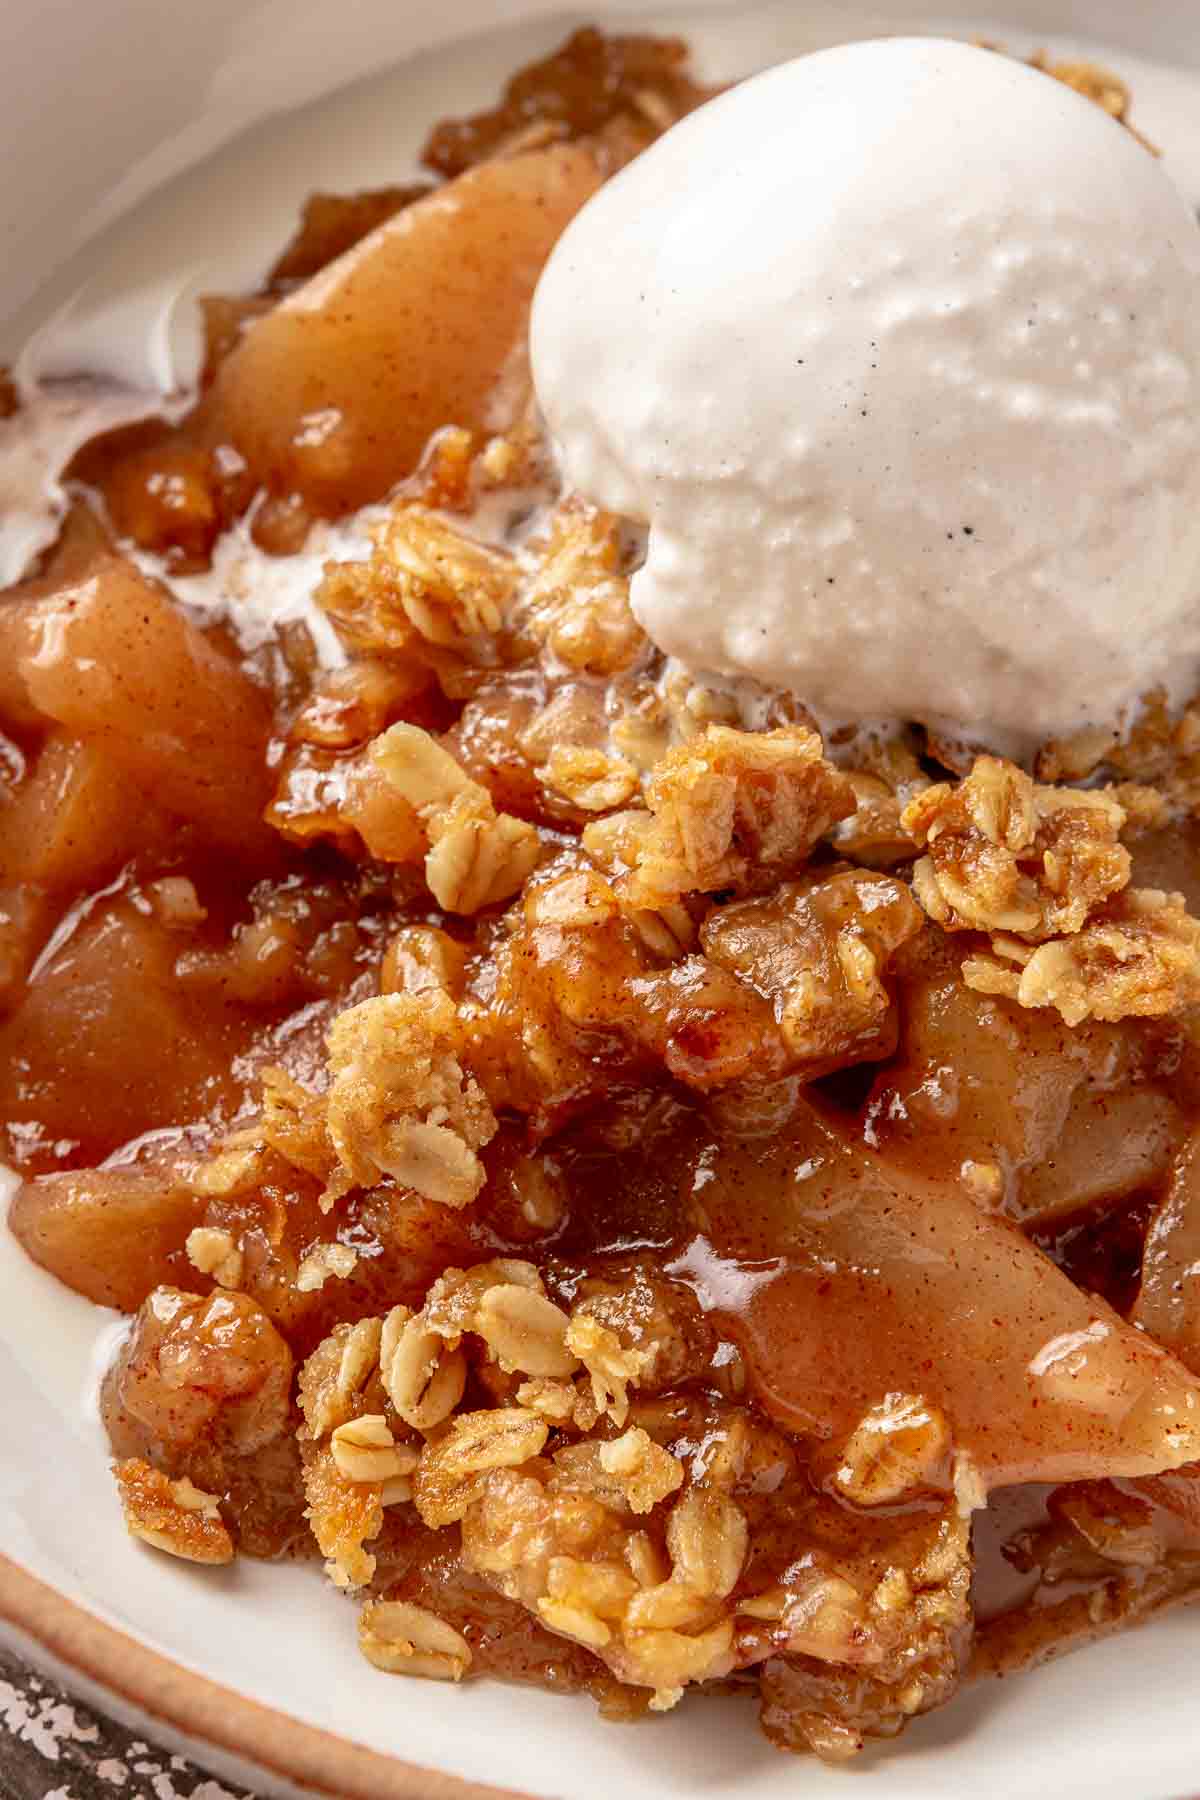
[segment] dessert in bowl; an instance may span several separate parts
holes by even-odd
[[[99,1401],[130,1534],[179,1563],[325,1562],[330,1641],[356,1618],[364,1712],[387,1674],[446,1680],[465,1719],[490,1678],[591,1694],[607,1718],[754,1711],[773,1745],[839,1762],[946,1705],[966,1682],[1123,1629],[1195,1587],[1200,1437],[1192,1159],[1200,956],[1194,833],[1196,223],[1106,68],[925,38],[869,43],[807,57],[719,95],[676,38],[582,31],[517,73],[490,106],[434,124],[420,179],[314,200],[256,291],[204,298],[205,356],[195,391],[162,404],[105,389],[123,423],[17,365],[7,432],[16,461],[70,401],[72,444],[15,519],[24,566],[4,602],[6,1075],[12,1230],[28,1256],[76,1293],[125,1317]],[[667,1726],[605,1754],[671,1759]],[[255,1572],[255,1593],[296,1591],[292,1568]]]

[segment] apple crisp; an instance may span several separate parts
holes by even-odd
[[[32,1259],[131,1323],[102,1395],[127,1528],[156,1551],[212,1565],[240,1556],[315,1558],[357,1621],[363,1678],[506,1679],[589,1693],[614,1720],[670,1710],[690,1686],[753,1697],[771,1743],[839,1762],[949,1700],[971,1676],[1036,1661],[1200,1592],[1200,794],[1194,708],[1174,719],[1154,695],[1131,730],[1045,745],[1031,771],[995,755],[962,756],[913,724],[822,737],[800,694],[724,689],[661,657],[630,610],[637,535],[562,488],[531,397],[524,340],[533,285],[560,230],[598,186],[702,98],[680,42],[583,32],[510,82],[495,108],[431,132],[425,182],[313,199],[259,294],[207,300],[208,363],[192,412],[97,439],[75,459],[62,538],[0,605],[0,1122],[21,1180],[10,1224]],[[219,626],[171,594],[235,530],[276,558],[353,512],[365,547],[326,560],[307,617],[246,648],[234,595]],[[1129,97],[1116,79],[1075,64],[1048,69],[1124,119]]]

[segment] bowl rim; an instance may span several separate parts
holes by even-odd
[[[533,1800],[528,1794],[475,1782],[384,1754],[249,1698],[188,1668],[102,1619],[29,1572],[0,1551],[0,1619],[30,1638],[57,1662],[147,1718],[192,1740],[202,1753],[206,1745],[331,1800]]]

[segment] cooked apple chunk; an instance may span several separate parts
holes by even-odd
[[[208,428],[216,441],[228,440],[246,460],[257,483],[282,496],[296,492],[319,514],[336,515],[382,496],[415,468],[433,432],[449,422],[477,430],[499,430],[519,412],[527,389],[520,376],[529,303],[543,264],[562,229],[599,183],[598,167],[582,148],[553,146],[484,165],[401,211],[252,326],[223,367],[211,397]]]

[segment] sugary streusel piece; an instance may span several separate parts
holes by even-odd
[[[682,1485],[684,1474],[682,1465],[674,1455],[653,1441],[642,1427],[630,1427],[620,1437],[599,1445],[598,1457],[601,1468],[622,1491],[634,1513],[646,1513]]]
[[[244,1257],[238,1242],[228,1230],[208,1227],[196,1227],[189,1233],[185,1247],[189,1259],[200,1272],[210,1275],[219,1287],[237,1288],[242,1280]]]
[[[477,640],[491,638],[501,629],[504,611],[516,587],[517,571],[511,560],[468,538],[426,507],[401,501],[376,531],[374,552],[365,563],[330,564],[315,597],[347,643],[359,651],[386,655],[411,654],[422,645],[457,652],[467,651]]]
[[[421,641],[402,607],[398,580],[373,559],[362,562],[329,562],[325,567],[324,574],[313,595],[317,604],[328,615],[344,643],[354,652],[384,657],[414,656]]]
[[[343,1473],[329,1445],[301,1442],[304,1489],[307,1501],[306,1515],[322,1555],[326,1558],[326,1574],[340,1588],[356,1588],[366,1585],[375,1573],[376,1557],[364,1546],[378,1535],[384,1522],[383,1480],[355,1480]]]
[[[461,1401],[467,1377],[466,1356],[459,1342],[449,1342],[432,1329],[425,1311],[413,1315],[406,1306],[395,1306],[384,1321],[380,1350],[380,1372],[386,1394],[399,1417],[413,1429],[428,1433],[443,1425]]]
[[[419,727],[400,721],[373,741],[372,760],[381,769],[393,789],[424,821],[436,812],[445,810],[460,796],[468,793],[477,785],[451,754],[428,733]]]
[[[539,1455],[550,1431],[545,1419],[521,1407],[500,1407],[456,1416],[441,1435],[430,1439],[422,1451],[413,1482],[414,1501],[424,1522],[434,1528],[461,1520],[472,1503],[481,1495],[492,1470],[518,1467]]]
[[[306,1089],[283,1069],[270,1066],[262,1071],[262,1101],[258,1132],[262,1139],[289,1163],[322,1181],[328,1180],[336,1161],[327,1126],[327,1108],[325,1098]]]
[[[614,1489],[612,1506],[601,1497],[605,1489],[583,1472],[577,1486],[559,1452],[553,1478],[537,1462],[489,1473],[465,1513],[462,1526],[464,1560],[509,1598],[517,1600],[552,1630],[594,1651],[620,1681],[654,1690],[651,1707],[662,1711],[676,1704],[687,1684],[728,1674],[733,1666],[733,1617],[680,1583],[670,1625],[635,1615],[641,1591],[635,1568],[659,1575],[671,1566],[663,1554],[661,1524],[652,1540]],[[600,1445],[577,1447],[596,1454]]]
[[[625,758],[603,750],[561,745],[555,747],[539,771],[539,778],[545,786],[583,812],[592,813],[608,812],[627,805],[637,793],[639,782],[636,767]]]
[[[414,1324],[455,1346],[467,1333],[478,1336],[491,1359],[506,1373],[559,1378],[573,1375],[579,1363],[566,1347],[568,1315],[547,1296],[541,1277],[534,1264],[506,1256],[477,1264],[467,1270],[449,1268],[430,1288]]]
[[[355,1269],[358,1259],[357,1252],[350,1246],[338,1243],[319,1244],[305,1255],[298,1266],[295,1283],[297,1290],[302,1293],[319,1291],[331,1279],[345,1280]]]
[[[830,840],[838,852],[854,862],[870,868],[886,869],[915,855],[917,846],[901,822],[906,801],[899,796],[878,776],[864,771],[847,771],[846,777],[854,791],[857,803],[855,812],[834,826]]]
[[[423,828],[427,845],[424,871],[432,895],[447,911],[470,914],[507,898],[519,890],[540,859],[540,841],[533,825],[496,809],[488,789],[472,779],[443,747],[419,727],[399,722],[375,740],[370,755],[402,802],[412,809]]]
[[[466,1206],[479,1194],[486,1176],[476,1151],[493,1137],[498,1125],[483,1092],[458,1061],[461,1035],[455,1006],[440,989],[416,994],[385,994],[348,1009],[335,1019],[328,1035],[330,1082],[327,1127],[340,1164],[326,1195],[328,1203],[353,1186],[371,1185],[386,1175],[431,1200],[455,1208]]]
[[[581,1390],[575,1382],[558,1379],[537,1377],[523,1382],[518,1389],[516,1396],[518,1404],[538,1414],[552,1427],[576,1427],[582,1430],[590,1430],[598,1417],[598,1411],[592,1402],[585,1414],[585,1422],[580,1422],[579,1409]]]
[[[494,636],[502,627],[505,609],[516,588],[517,572],[512,560],[468,538],[423,506],[401,503],[377,531],[372,566],[379,566],[395,587],[398,601],[411,625],[425,642],[451,649],[467,648],[472,640]]]
[[[602,1274],[589,1275],[580,1282],[571,1320],[578,1340],[585,1320],[613,1332],[622,1351],[632,1354],[624,1367],[610,1360],[613,1348],[602,1338],[604,1362],[594,1357],[589,1374],[615,1377],[646,1395],[696,1379],[704,1380],[716,1341],[691,1292],[642,1262],[623,1269],[611,1266]]]
[[[187,1170],[187,1184],[192,1192],[211,1198],[227,1198],[250,1192],[260,1184],[266,1156],[266,1149],[261,1133],[253,1128],[242,1128],[226,1136],[206,1158],[191,1165]]]
[[[708,726],[703,734],[669,752],[655,768],[645,788],[649,815],[619,815],[627,821],[625,841],[613,844],[610,837],[585,832],[584,847],[599,858],[625,866],[616,885],[624,903],[635,908],[660,908],[690,893],[731,889],[738,893],[764,889],[803,866],[812,848],[834,823],[854,810],[855,795],[847,780],[823,758],[820,737],[800,724],[765,732],[745,732],[725,726]]]
[[[419,1452],[416,1445],[397,1441],[385,1415],[377,1413],[362,1415],[335,1428],[330,1439],[330,1449],[337,1468],[350,1481],[362,1483],[380,1483],[386,1491],[402,1484],[405,1489],[404,1498],[410,1497],[411,1489],[408,1479],[417,1466]]]
[[[1120,799],[1122,783],[1150,784],[1159,791],[1172,814],[1195,815],[1200,808],[1200,697],[1193,697],[1181,713],[1175,716],[1162,689],[1143,696],[1136,716],[1123,738],[1114,730],[1085,730],[1065,740],[1052,740],[1040,748],[1035,767],[1040,778],[1048,781],[1081,780],[1102,770],[1118,779],[1117,795]]]
[[[959,1679],[969,1634],[970,1529],[949,1495],[923,1512],[878,1521],[861,1549],[848,1535],[839,1507],[814,1501],[804,1479],[797,1494],[788,1456],[746,1417],[685,1416],[676,1395],[661,1424],[680,1450],[679,1458],[640,1427],[615,1440],[584,1440],[484,1473],[462,1516],[462,1548],[466,1564],[556,1632],[591,1649],[621,1682],[651,1688],[659,1711],[675,1704],[687,1684],[762,1664],[771,1672],[771,1733],[830,1753],[833,1739],[860,1719],[876,1719],[889,1736],[911,1715],[947,1697]],[[777,1561],[770,1549],[781,1527],[785,1558]],[[642,1471],[654,1477],[645,1492],[635,1485]]]
[[[379,1389],[380,1354],[384,1321],[378,1317],[340,1324],[314,1350],[299,1371],[298,1398],[304,1421],[297,1434],[302,1438],[322,1439],[348,1420],[374,1410]]]
[[[471,508],[472,468],[477,449],[476,434],[462,426],[446,425],[435,432],[426,447],[413,482],[425,506],[440,512],[468,513]]]
[[[905,806],[931,783],[907,734],[882,734],[865,728],[839,749],[838,762],[856,794],[857,810],[836,824],[830,834],[832,846],[854,864],[886,870],[916,855],[917,846],[900,821]]]
[[[1119,839],[1127,814],[1110,793],[1039,786],[1015,764],[986,755],[977,759],[969,776],[956,784],[940,783],[917,795],[903,811],[902,825],[929,854],[914,867],[914,888],[924,909],[944,930],[984,930],[1010,933],[1032,943],[1081,930],[1090,913],[1127,884],[1132,861]]]
[[[429,1287],[420,1315],[431,1331],[453,1343],[465,1333],[477,1331],[480,1308],[493,1290],[499,1287],[518,1287],[540,1295],[544,1293],[542,1278],[534,1264],[523,1259],[504,1257],[490,1259],[466,1269],[449,1268]]]
[[[453,176],[480,162],[565,138],[583,138],[607,175],[622,165],[709,93],[691,80],[687,72],[687,47],[683,39],[608,34],[590,25],[577,29],[547,56],[516,72],[496,105],[467,118],[442,120],[433,130],[423,149],[421,162],[444,176]]]
[[[565,856],[530,883],[494,953],[495,983],[485,1004],[464,1007],[472,1063],[496,1104],[528,1113],[569,1096],[575,1105],[586,1092],[612,1088],[617,1054],[632,1072],[657,1062],[685,1084],[703,1091],[749,1077],[762,1080],[786,1071],[788,1054],[767,1003],[728,971],[696,954],[681,956],[695,929],[685,907],[630,913],[621,907],[614,885],[594,869]],[[588,1052],[597,1040],[608,1046],[603,1062]]]
[[[882,873],[846,868],[781,887],[772,895],[715,910],[700,930],[704,954],[739,977],[770,1002],[792,1057],[810,1078],[858,1061],[881,1058],[894,1048],[895,1022],[886,974],[892,955],[921,929],[922,915],[905,883]]]
[[[516,745],[525,761],[536,770],[543,787],[548,787],[547,774],[555,753],[564,751],[602,753],[609,747],[609,721],[606,710],[606,696],[612,688],[586,680],[568,680],[550,687],[545,705],[525,710],[522,722],[516,729]],[[570,759],[558,765],[564,772],[571,773]]]
[[[427,1609],[408,1602],[382,1600],[368,1602],[360,1615],[358,1633],[361,1652],[375,1667],[390,1673],[459,1682],[472,1662],[471,1647],[454,1627]]]
[[[1093,915],[1084,928],[1073,936],[1055,939],[1034,948],[1001,934],[992,935],[991,952],[968,957],[962,966],[965,982],[978,991],[1003,995],[1026,1007],[1055,1007],[1069,1026],[1091,1018],[1113,1023],[1127,1017],[1164,1017],[1200,1003],[1200,923],[1188,914],[1183,896],[1150,889],[1126,889]]]
[[[1174,813],[1171,803],[1158,789],[1134,782],[1113,783],[1108,791],[1126,813],[1126,832],[1132,834],[1163,829],[1170,824]]]
[[[632,672],[623,681],[611,683],[608,692],[608,743],[613,751],[633,763],[641,774],[649,774],[670,750],[702,737],[711,726],[742,730],[746,722],[739,696],[726,687],[708,684],[670,658],[657,674]],[[815,730],[815,721],[790,691],[755,688],[753,705],[755,730],[761,734],[777,728],[800,726]]]
[[[516,894],[538,863],[541,846],[536,829],[528,822],[496,809],[486,789],[476,785],[470,793],[460,794],[446,810],[433,813],[428,823],[430,847],[425,864],[426,877],[431,893],[447,911],[471,914]]]
[[[541,1378],[562,1378],[572,1375],[579,1364],[565,1342],[569,1325],[568,1315],[547,1296],[523,1285],[503,1282],[490,1288],[481,1300],[475,1316],[474,1327],[502,1371]]]
[[[405,706],[432,683],[432,673],[414,657],[399,661],[376,656],[360,656],[346,664],[314,674],[309,695],[291,723],[288,734],[291,743],[337,753],[355,750],[385,729],[390,719],[402,714]]]
[[[638,1349],[624,1345],[616,1330],[602,1322],[584,1305],[573,1312],[566,1338],[567,1348],[582,1364],[591,1382],[595,1404],[599,1413],[608,1415],[618,1427],[623,1426],[628,1416],[630,1387],[636,1385],[653,1360],[654,1352],[650,1349]]]
[[[530,546],[530,553],[538,558],[536,569],[522,597],[517,617],[524,632],[570,670],[608,676],[630,667],[643,655],[648,643],[629,606],[629,575],[623,571],[620,523],[610,514],[597,511],[574,495],[561,504],[551,519],[547,538]]]
[[[174,1480],[140,1459],[127,1459],[112,1466],[129,1534],[177,1558],[203,1564],[220,1565],[229,1563],[235,1554],[232,1540],[220,1514],[217,1498],[196,1488],[189,1479]]]

